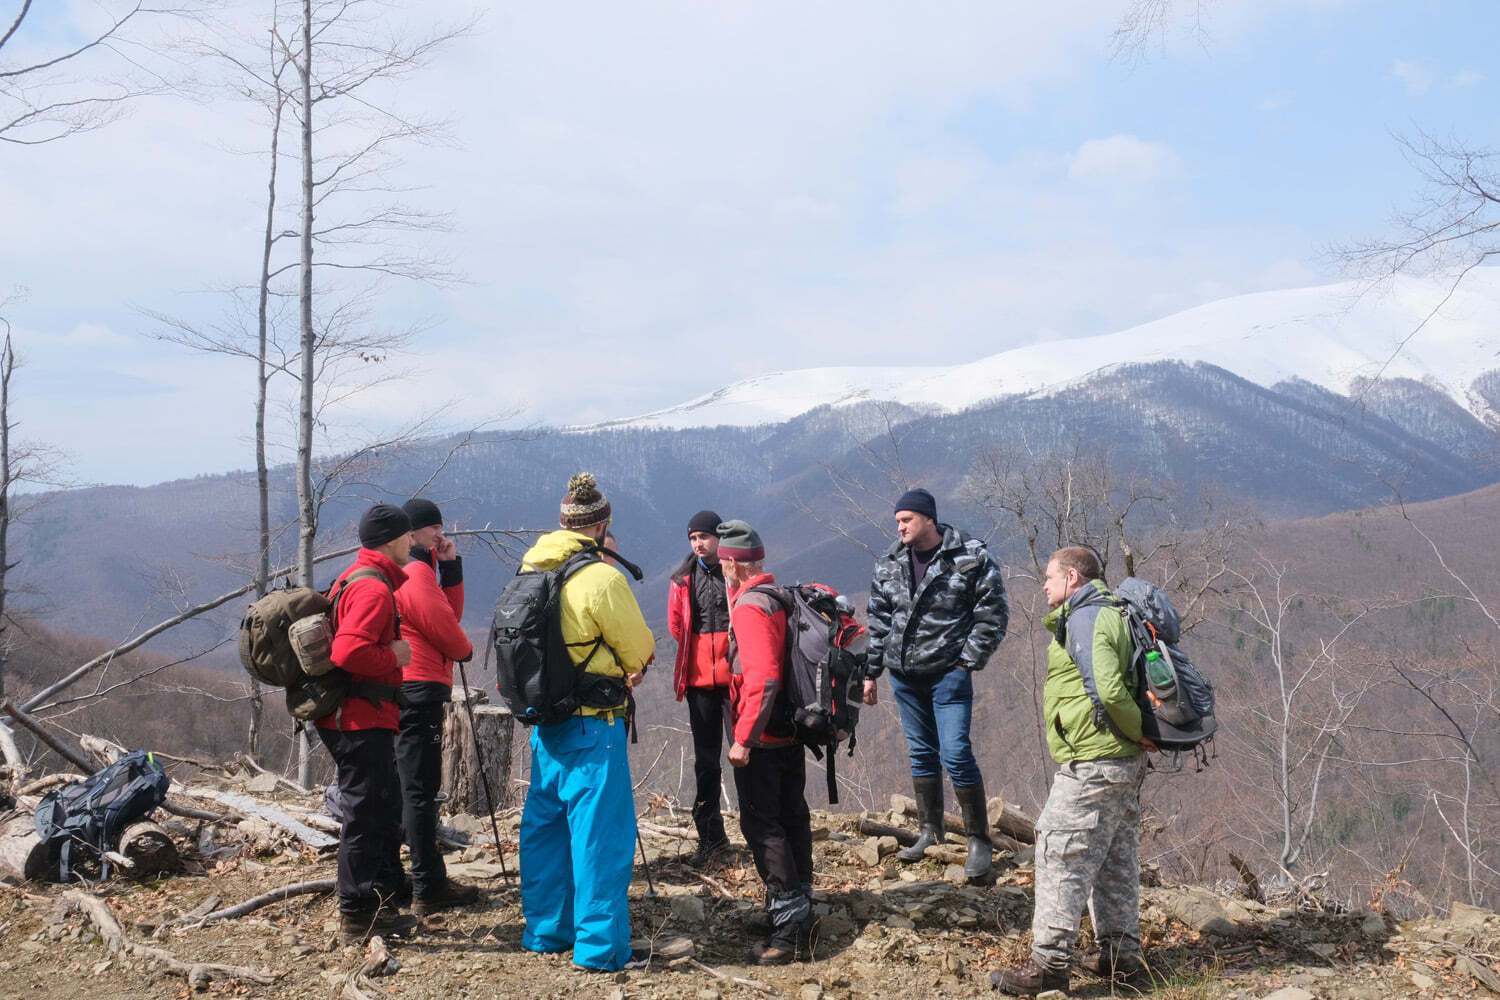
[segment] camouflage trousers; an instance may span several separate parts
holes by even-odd
[[[1085,905],[1089,908],[1097,942],[1117,955],[1139,957],[1141,949],[1139,929],[1139,872],[1140,791],[1146,768],[1145,754],[1130,758],[1063,763],[1055,775],[1048,799],[1036,823],[1035,878],[1035,908],[1033,920],[1033,956],[1038,964],[1055,971],[1068,969]]]

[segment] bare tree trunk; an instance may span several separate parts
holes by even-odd
[[[296,473],[299,511],[299,582],[304,586],[314,586],[314,545],[317,513],[312,481],[312,456],[314,425],[315,338],[313,320],[313,221],[314,211],[313,146],[311,67],[313,52],[312,0],[302,0],[303,45],[301,62],[297,64],[301,89],[301,137],[302,199],[300,313],[301,374]],[[304,726],[298,730],[298,783],[306,787],[310,781],[310,742]]]
[[[13,347],[8,322],[2,348],[0,352],[0,701],[5,700],[5,679],[8,663],[8,633],[5,616],[6,578],[9,567],[7,542],[11,514],[9,490],[11,483],[9,391],[14,365]],[[4,722],[0,722],[0,752],[16,777],[25,772],[25,766],[9,728]]]
[[[266,418],[268,387],[268,307],[270,292],[272,252],[275,240],[275,217],[280,129],[285,101],[283,94],[278,88],[273,112],[266,217],[258,301],[257,393],[255,407],[255,445],[258,509],[258,557],[255,586],[257,598],[268,591],[270,575],[270,548],[269,477],[266,444]],[[259,757],[264,705],[260,683],[251,677],[251,715],[247,737],[248,753],[253,758]]]

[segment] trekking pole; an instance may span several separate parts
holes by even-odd
[[[476,753],[476,764],[485,798],[485,804],[490,817],[495,847],[503,878],[507,880],[511,878],[506,866],[504,853],[501,844],[491,787],[484,766],[476,728],[464,661],[457,662],[464,693],[464,704]]]
[[[648,884],[648,898],[653,898],[657,895],[652,878],[649,862],[645,851],[644,844],[638,828],[637,833],[637,841],[642,862]]]

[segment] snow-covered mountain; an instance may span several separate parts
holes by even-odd
[[[1357,380],[1375,377],[1421,381],[1482,419],[1492,416],[1490,402],[1473,385],[1478,375],[1500,367],[1500,267],[1472,271],[1453,291],[1451,282],[1403,277],[1374,290],[1353,282],[1236,296],[1112,334],[1032,344],[961,365],[912,367],[830,367],[777,372],[742,380],[677,406],[588,428],[750,426],[784,422],[822,405],[840,406],[865,401],[892,401],[923,410],[954,412],[1003,396],[1051,394],[1070,384],[1100,376],[1120,365],[1171,360],[1214,365],[1266,388],[1297,379],[1346,395]]]

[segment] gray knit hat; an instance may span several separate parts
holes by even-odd
[[[720,524],[716,530],[719,538],[718,555],[720,559],[726,559],[736,562],[757,562],[765,559],[765,551],[761,538],[755,530],[748,522],[741,520],[729,520]]]

